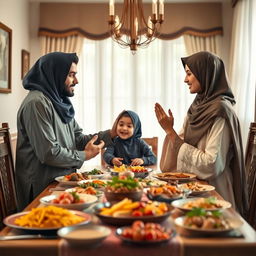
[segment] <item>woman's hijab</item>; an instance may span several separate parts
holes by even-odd
[[[187,112],[188,120],[185,126],[184,135],[184,141],[189,144],[196,146],[200,140],[212,126],[217,117],[221,117],[225,119],[230,129],[231,139],[235,155],[230,165],[233,175],[233,188],[235,195],[236,204],[241,214],[245,216],[248,209],[248,201],[244,162],[242,141],[239,121],[231,106],[235,104],[234,96],[229,86],[223,61],[218,57],[208,52],[200,52],[181,59],[184,67],[184,69],[186,64],[199,82],[202,89],[200,93],[198,93]]]
[[[230,108],[228,102],[235,105],[235,100],[232,92],[228,84],[223,61],[218,57],[208,52],[200,52],[182,59],[183,66],[187,65],[199,82],[201,86],[201,91],[195,98],[188,111],[188,125],[185,130],[185,142],[195,146],[201,138],[212,125],[216,117],[228,115]]]
[[[65,123],[69,123],[75,115],[74,109],[69,97],[65,96],[64,92],[65,86],[65,81],[70,69],[72,63],[78,63],[78,56],[74,53],[70,53],[54,52],[45,55],[40,58],[34,65],[27,74],[23,80],[23,87],[28,90],[36,90],[40,91],[46,95],[51,101],[54,107],[61,119]]]

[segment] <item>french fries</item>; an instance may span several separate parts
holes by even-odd
[[[129,215],[129,213],[131,213],[133,209],[137,208],[139,206],[139,202],[131,202],[133,201],[127,198],[126,198],[121,201],[113,205],[112,207],[108,208],[102,208],[100,213],[103,215],[114,216],[118,215],[117,213],[118,211],[126,214]]]
[[[70,212],[69,210],[58,207],[52,206],[47,206],[45,207],[41,207],[32,209],[29,213],[20,217],[15,220],[15,224],[20,225],[18,226],[28,227],[43,228],[60,227],[72,225],[79,223],[85,220],[85,218],[80,216],[78,216]]]

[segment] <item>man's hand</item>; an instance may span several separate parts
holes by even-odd
[[[84,150],[85,154],[86,160],[88,160],[96,156],[104,146],[105,145],[104,141],[101,140],[99,144],[97,145],[93,144],[97,141],[98,138],[98,135],[95,135],[86,145]]]
[[[124,163],[122,163],[123,158],[113,158],[111,162],[113,162],[111,163],[116,166],[120,166]]]
[[[168,110],[169,116],[167,115],[162,107],[159,103],[156,103],[155,106],[155,113],[159,123],[161,126],[165,131],[168,134],[173,131],[174,119],[172,113],[170,109]]]
[[[134,158],[136,159],[132,159],[131,166],[139,166],[144,164],[144,163],[143,159],[139,158]]]

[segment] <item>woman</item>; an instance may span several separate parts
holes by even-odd
[[[157,102],[155,108],[155,113],[160,124],[167,134],[164,142],[162,155],[160,165],[161,171],[166,171],[179,170],[185,172],[191,172],[197,175],[198,178],[208,181],[224,199],[231,202],[233,206],[245,217],[248,206],[248,201],[242,144],[239,121],[232,108],[235,103],[234,96],[228,84],[223,61],[216,56],[208,52],[200,52],[181,59],[186,72],[185,81],[189,87],[190,93],[197,95],[188,110],[182,130],[178,136],[173,127],[174,120],[170,108],[168,112],[169,117]]]

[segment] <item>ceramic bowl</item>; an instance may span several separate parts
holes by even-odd
[[[117,202],[123,200],[125,198],[131,199],[133,201],[140,201],[142,197],[143,193],[143,191],[142,189],[137,191],[125,192],[111,192],[106,189],[105,188],[104,194],[105,192],[105,196],[107,200],[107,201],[112,202]]]

